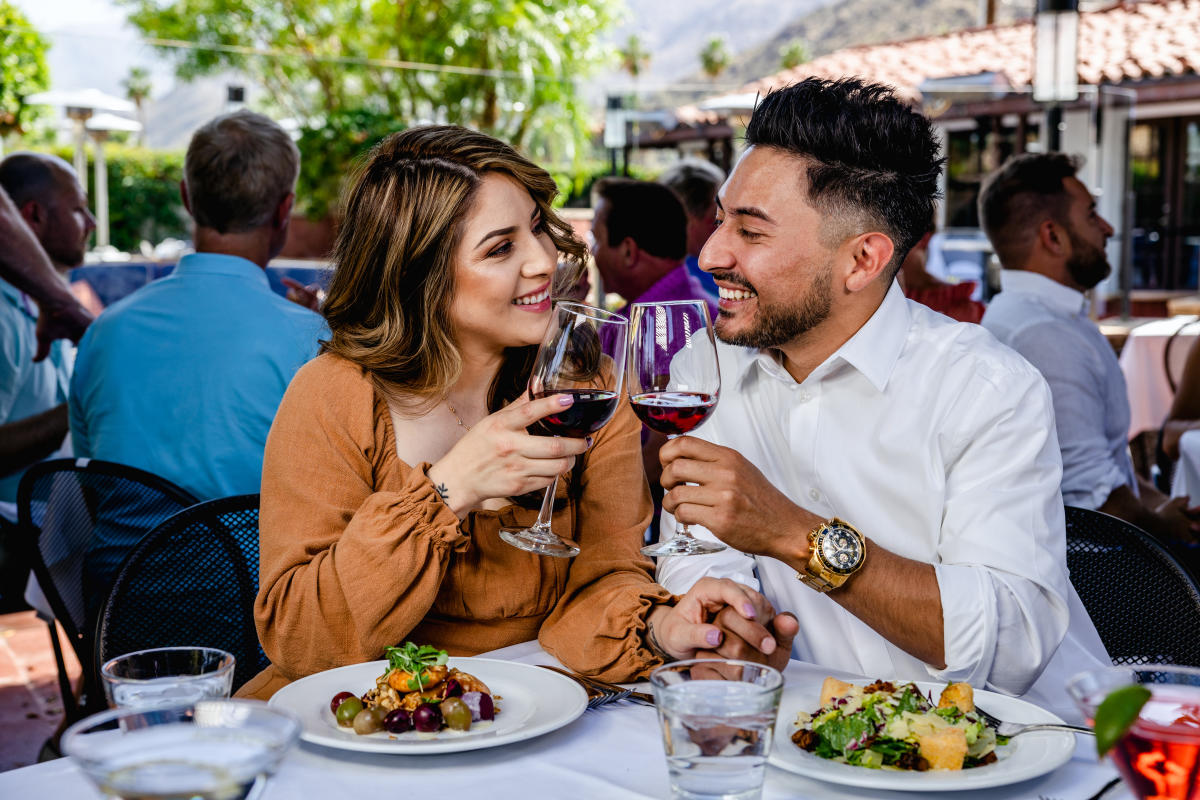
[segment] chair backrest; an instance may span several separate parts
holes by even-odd
[[[1168,337],[1163,350],[1163,365],[1168,384],[1172,395],[1176,393],[1179,381],[1182,377],[1183,365],[1173,354],[1173,350],[1178,340],[1186,329],[1200,322],[1200,318],[1185,322],[1181,325]],[[1176,374],[1177,370],[1180,374]]]
[[[1098,511],[1066,506],[1067,561],[1071,580],[1115,664],[1165,663],[1200,666],[1200,586],[1194,576],[1167,547],[1145,531],[1125,521]]]
[[[123,563],[100,614],[97,637],[96,663],[129,652],[156,647],[179,646],[204,646],[225,649],[237,658],[233,683],[235,690],[269,664],[258,641],[253,615],[253,605],[258,585],[258,495],[243,495],[199,503],[171,517],[146,536]]]
[[[35,577],[52,613],[63,627],[82,666],[84,693],[91,709],[105,707],[97,689],[94,657],[95,617],[122,560],[149,531],[171,515],[195,503],[197,498],[174,484],[146,471],[111,462],[83,459],[56,459],[31,466],[21,479],[17,496],[19,534],[25,544]],[[63,698],[69,706],[73,698]]]

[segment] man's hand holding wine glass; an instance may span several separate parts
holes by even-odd
[[[575,402],[571,394],[556,394],[530,401],[525,396],[474,424],[451,450],[428,470],[427,474],[446,504],[461,518],[486,499],[517,496],[548,487],[557,476],[574,467],[575,457],[586,451],[590,443],[588,438],[551,437],[530,435],[526,430],[542,419],[563,413]]]

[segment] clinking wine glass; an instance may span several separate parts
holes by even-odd
[[[529,393],[532,400],[559,394],[571,394],[574,400],[573,404],[534,423],[528,431],[536,435],[582,438],[600,429],[611,419],[619,404],[624,376],[623,362],[628,326],[626,317],[575,302],[558,302],[555,307],[553,318],[536,356],[529,382]],[[579,553],[579,547],[555,534],[551,528],[551,519],[558,478],[547,488],[536,523],[527,529],[501,529],[500,538],[515,547],[542,555],[571,558]]]
[[[628,363],[628,390],[633,410],[647,427],[672,439],[690,432],[704,422],[716,407],[720,391],[720,378],[715,339],[706,303],[702,301],[676,301],[651,304],[634,304],[631,316],[631,340]],[[676,529],[670,539],[641,549],[643,553],[652,557],[714,553],[727,548],[721,543],[697,539],[690,532],[687,525],[676,520]]]

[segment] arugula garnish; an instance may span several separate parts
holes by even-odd
[[[418,685],[418,691],[423,689],[423,673],[427,668],[446,664],[448,660],[447,652],[428,645],[419,646],[407,640],[402,646],[386,648],[385,654],[388,660],[390,669],[399,670],[410,673],[415,677]]]

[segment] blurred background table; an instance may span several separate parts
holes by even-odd
[[[1150,321],[1132,328],[1120,351],[1120,365],[1126,381],[1131,415],[1129,434],[1131,439],[1142,431],[1159,429],[1170,409],[1174,396],[1171,381],[1179,381],[1190,348],[1200,334],[1200,325],[1196,316],[1188,315]],[[1169,365],[1166,357],[1169,348]]]

